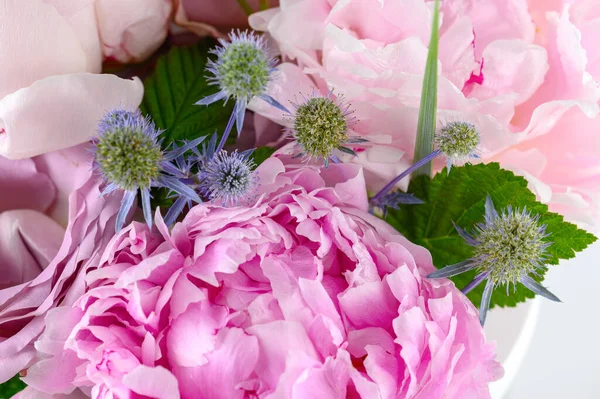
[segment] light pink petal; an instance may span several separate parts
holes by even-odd
[[[178,368],[175,372],[179,379],[182,396],[186,398],[204,397],[218,399],[241,399],[245,397],[244,391],[238,387],[246,381],[253,373],[259,357],[259,349],[256,337],[247,335],[239,328],[226,328],[219,331],[215,348],[212,352],[206,355],[208,362],[202,366],[189,368]]]
[[[377,0],[368,0],[364,1],[343,1],[337,2],[327,20],[340,27],[354,31],[359,38],[367,38],[386,43],[395,42],[411,36],[418,36],[423,43],[428,43],[431,23],[430,11],[425,3],[419,0],[402,0],[391,2],[381,2]],[[410,15],[410,18],[397,18],[403,15]],[[369,18],[364,18],[367,14]]]
[[[41,273],[50,263],[60,248],[64,234],[64,229],[51,219],[39,212],[27,210],[0,212],[0,262],[2,269],[0,276],[0,289],[14,286],[31,281]]]
[[[178,387],[178,382],[174,375],[169,371],[161,366],[151,367],[141,365],[123,377],[123,384],[129,388],[134,392],[138,394],[158,399],[179,399],[180,395]]]
[[[516,40],[497,40],[489,44],[483,52],[484,65],[482,72],[484,77],[482,83],[473,85],[469,97],[483,100],[508,94],[518,94],[515,98],[516,104],[524,102],[540,87],[548,70],[547,55],[546,51],[543,47]]]
[[[225,325],[225,319],[227,315],[227,309],[221,306],[212,305],[208,301],[197,304],[194,304],[189,306],[186,312],[178,317],[172,322],[167,340],[167,348],[169,351],[169,359],[172,364],[184,367],[196,367],[207,363],[206,355],[213,350],[217,341],[217,331]]]
[[[47,175],[38,171],[34,162],[28,159],[20,160],[8,160],[0,155],[0,190],[4,193],[0,197],[0,213],[12,209],[30,209],[44,212],[51,206],[55,199],[56,194],[56,190],[52,181]]]
[[[151,54],[162,44],[166,37],[171,8],[171,2],[162,0],[135,0],[131,1],[107,0],[95,0],[98,23],[98,27],[105,57],[112,58],[122,62],[138,62],[146,58]]]
[[[258,338],[259,348],[259,358],[256,367],[256,372],[260,379],[268,386],[274,388],[277,384],[279,377],[286,368],[286,360],[288,348],[292,348],[296,351],[301,352],[314,359],[318,359],[318,355],[311,341],[302,325],[295,322],[277,321],[271,323],[251,326],[247,331]]]
[[[71,193],[76,189],[80,188],[92,175],[92,167],[91,169],[92,156],[87,145],[85,144],[63,150],[50,152],[33,158],[38,170],[51,178],[57,191],[55,199],[51,207],[47,212],[48,215],[62,225],[66,227],[68,220],[68,200]]]
[[[397,316],[398,301],[393,296],[387,285],[382,282],[367,282],[349,289],[339,296],[340,308],[353,326],[358,329],[369,327],[380,327],[387,330],[391,329],[392,320]]]
[[[5,0],[0,5],[0,54],[3,54],[3,66],[0,81],[0,99],[9,94],[48,76],[82,72],[100,72],[99,46],[95,47],[97,55],[89,57],[92,53],[87,52],[87,46],[83,44],[81,40],[87,40],[86,36],[80,36],[81,32],[75,29],[55,7],[40,0],[33,0],[25,2],[17,0]],[[95,28],[95,22],[93,15],[88,24]],[[88,0],[83,0],[84,8]]]
[[[54,76],[37,81],[30,86],[9,95],[0,100],[0,154],[8,158],[15,159],[29,157],[77,145],[91,139],[96,134],[98,122],[108,110],[117,108],[134,109],[140,104],[143,94],[143,85],[139,79],[127,80],[111,75],[71,74],[72,75]]]
[[[343,359],[328,357],[322,367],[307,369],[300,377],[293,387],[292,394],[292,399],[300,399],[312,397],[317,398],[321,398],[342,399],[346,398],[346,390],[349,380],[349,364]]]

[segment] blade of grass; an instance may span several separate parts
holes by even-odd
[[[436,128],[437,96],[438,51],[439,39],[439,0],[435,0],[431,33],[423,84],[419,113],[416,142],[413,163],[416,162],[430,154],[433,150],[433,141]],[[428,163],[413,172],[412,176],[424,175],[431,176],[432,172],[432,164]]]
[[[238,5],[242,8],[246,15],[250,15],[255,12],[246,0],[237,0]]]
[[[266,10],[270,7],[269,2],[269,0],[259,0],[259,9],[262,11]]]

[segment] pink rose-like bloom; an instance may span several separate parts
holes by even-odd
[[[172,8],[171,0],[94,0],[98,26],[98,31],[102,46],[102,50],[105,57],[125,63],[132,62],[140,62],[149,56],[162,45],[167,35]]]
[[[44,318],[48,310],[58,305],[71,305],[84,291],[83,278],[86,265],[91,262],[98,262],[102,249],[111,237],[104,232],[112,233],[114,218],[119,206],[119,199],[116,195],[106,200],[101,198],[99,189],[93,181],[88,181],[90,174],[90,154],[82,145],[29,159],[12,161],[0,156],[0,261],[0,382],[6,381],[36,361],[37,353],[33,343],[44,330]]]
[[[442,2],[439,53],[440,72],[438,93],[439,123],[459,120],[476,124],[482,136],[481,150],[484,162],[497,161],[527,178],[541,201],[549,204],[551,210],[563,212],[572,220],[589,229],[600,228],[600,135],[596,134],[600,127],[599,108],[600,50],[596,44],[599,22],[598,2],[594,0],[567,1],[523,0],[447,0]],[[315,86],[325,93],[331,88],[351,102],[359,122],[353,129],[375,144],[359,155],[357,162],[383,179],[373,179],[372,189],[379,189],[382,181],[395,174],[399,157],[405,166],[412,162],[422,85],[431,25],[432,1],[414,0],[351,0],[345,1],[315,0],[281,1],[280,7],[250,16],[251,27],[269,32],[288,62],[280,66],[280,78],[269,93],[285,105],[298,92],[309,93]],[[283,114],[254,101],[250,108],[284,125]]]
[[[474,306],[450,281],[423,278],[433,269],[429,252],[407,241],[384,222],[368,214],[365,181],[358,165],[332,165],[327,169],[287,166],[274,156],[258,167],[261,181],[260,196],[253,207],[223,208],[205,204],[197,205],[170,232],[157,213],[155,232],[135,222],[111,240],[98,268],[87,273],[88,292],[71,308],[57,307],[46,316],[47,328],[35,347],[47,357],[27,370],[29,389],[55,394],[68,394],[76,387],[86,387],[94,398],[152,397],[158,399],[233,398],[489,398],[488,383],[503,373],[494,359],[494,348],[486,343]]]

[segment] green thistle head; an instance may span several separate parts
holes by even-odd
[[[474,247],[474,257],[475,263],[480,271],[489,273],[488,279],[496,285],[515,285],[525,277],[531,274],[537,274],[537,269],[543,268],[546,257],[546,249],[551,244],[543,240],[548,236],[545,232],[546,225],[539,226],[539,216],[533,216],[525,210],[517,211],[509,207],[500,215],[489,209],[484,223],[478,224],[476,228],[479,233],[476,237],[477,243]]]
[[[448,159],[449,163],[465,162],[470,158],[475,157],[481,139],[478,131],[474,125],[464,122],[452,122],[447,124],[436,132],[435,140],[442,154]]]
[[[301,148],[304,155],[311,158],[313,157],[317,158],[328,159],[336,149],[340,149],[349,140],[348,131],[349,122],[348,116],[352,113],[348,111],[348,107],[342,105],[329,97],[314,96],[297,106],[293,122],[293,134],[297,143]]]
[[[121,189],[129,191],[133,191],[139,188],[147,188],[160,176],[163,153],[157,139],[158,133],[153,123],[143,117],[138,113],[123,111],[113,111],[106,116],[100,125],[100,134],[96,141],[94,150],[97,167],[108,183]]]
[[[213,51],[218,56],[215,62],[210,62],[209,69],[214,75],[213,81],[217,82],[225,96],[248,102],[254,97],[264,95],[273,71],[274,60],[269,56],[263,39],[252,33],[241,32],[230,34],[231,42],[220,41],[222,46]]]

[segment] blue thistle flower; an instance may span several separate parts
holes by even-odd
[[[250,157],[253,150],[244,151],[239,153],[236,151],[229,154],[224,149],[216,153],[210,154],[210,149],[211,145],[209,144],[208,152],[204,155],[212,155],[204,157],[199,175],[200,182],[199,187],[200,192],[208,199],[214,203],[224,206],[236,206],[249,203],[254,198],[258,183],[258,178],[257,174],[254,170],[255,165]]]
[[[348,133],[350,126],[356,122],[349,104],[340,97],[333,99],[331,91],[325,96],[313,92],[309,98],[303,97],[302,103],[293,103],[296,112],[291,116],[291,123],[293,127],[288,130],[288,134],[294,139],[299,150],[297,156],[309,160],[314,158],[322,160],[326,168],[330,160],[336,163],[340,162],[336,154],[338,151],[356,156],[355,152],[345,145],[363,143],[368,141],[359,137],[350,137]]]
[[[196,147],[204,138],[199,138],[171,151],[164,152],[161,148],[160,142],[158,138],[161,133],[149,119],[142,117],[141,113],[122,110],[115,110],[107,113],[99,124],[99,134],[95,140],[92,151],[94,155],[94,169],[106,183],[102,191],[102,195],[106,195],[116,190],[121,190],[125,191],[117,217],[116,224],[116,232],[122,228],[139,190],[141,194],[144,217],[148,225],[152,227],[152,214],[150,204],[151,197],[150,192],[150,187],[166,187],[196,202],[202,201],[195,191],[179,180],[181,173],[171,162],[192,148]]]
[[[448,173],[453,165],[465,163],[472,158],[479,158],[477,152],[481,139],[480,135],[476,127],[472,124],[465,122],[450,122],[437,131],[435,137],[435,141],[438,145],[440,153],[447,159]]]
[[[546,225],[539,225],[539,215],[532,216],[525,208],[521,211],[515,210],[509,206],[502,214],[498,214],[489,195],[485,204],[485,223],[477,223],[473,236],[458,226],[455,227],[460,236],[470,245],[474,247],[474,256],[468,260],[442,268],[428,275],[429,278],[438,278],[451,277],[476,268],[479,273],[462,291],[466,294],[479,285],[483,280],[487,280],[480,306],[480,319],[482,326],[485,321],[493,289],[500,285],[506,285],[508,291],[511,284],[515,286],[520,283],[533,292],[553,301],[561,302],[557,297],[536,281],[529,275],[539,275],[538,270],[545,269],[546,250],[552,244],[544,240],[550,235],[545,232]]]
[[[275,99],[267,94],[268,85],[272,81],[275,68],[276,60],[267,48],[264,38],[248,31],[231,31],[230,36],[230,41],[219,39],[220,46],[210,52],[217,56],[217,60],[209,60],[207,69],[213,76],[209,78],[210,83],[218,86],[220,90],[216,93],[202,99],[195,104],[200,105],[208,105],[220,100],[232,98],[235,100],[235,106],[220,143],[218,150],[222,149],[233,126],[235,120],[238,136],[242,129],[246,107],[253,98],[257,97],[278,108],[285,112],[290,112]]]
[[[193,171],[193,169],[196,164],[195,157],[190,156],[186,158],[183,153],[173,160],[178,171],[176,174],[181,182],[190,187],[198,187],[198,182]],[[188,196],[182,195],[178,195],[175,193],[174,197],[178,197],[169,208],[163,220],[167,226],[174,224],[177,219],[186,207],[191,208],[192,204],[192,199]],[[178,151],[178,146],[174,144],[173,149]],[[197,154],[196,147],[190,149]]]

